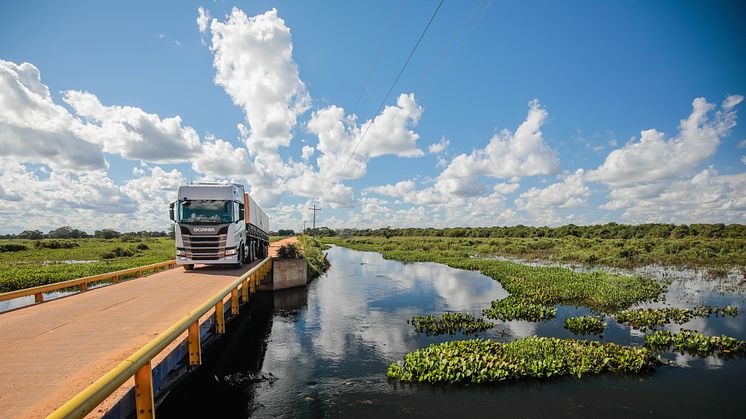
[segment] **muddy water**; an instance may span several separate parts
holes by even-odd
[[[526,417],[625,417],[643,415],[661,417],[742,417],[745,411],[746,359],[699,358],[673,354],[663,354],[678,366],[662,366],[652,374],[616,376],[608,375],[558,379],[550,381],[525,381],[482,386],[407,384],[387,380],[386,370],[390,362],[398,360],[406,353],[429,344],[465,336],[427,337],[416,334],[406,320],[416,314],[462,311],[477,314],[492,300],[508,295],[498,282],[477,273],[457,270],[433,263],[406,264],[383,260],[379,254],[334,247],[327,252],[332,265],[328,273],[305,288],[262,295],[218,345],[203,366],[178,386],[159,408],[158,417],[366,417],[370,416],[467,417],[521,416]],[[559,306],[557,319],[540,323],[518,321],[498,323],[497,327],[478,336],[504,341],[535,334],[542,336],[575,337],[561,326],[565,317],[588,313],[586,308]],[[716,293],[709,285],[690,278],[679,283],[674,279],[666,302],[657,304],[691,307],[697,304],[735,304],[746,311],[744,295]],[[746,316],[731,318],[694,319],[681,327],[746,339]],[[605,335],[582,338],[642,345],[642,335],[609,319]]]

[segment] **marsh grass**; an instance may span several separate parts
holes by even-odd
[[[537,311],[530,305],[552,306],[559,303],[569,305],[583,305],[600,312],[614,312],[628,307],[636,303],[657,298],[664,289],[663,285],[651,279],[637,275],[629,276],[613,274],[600,271],[589,272],[574,272],[566,268],[529,266],[508,261],[479,259],[471,258],[469,253],[464,251],[459,243],[452,240],[427,238],[421,242],[412,238],[401,238],[391,239],[367,237],[361,240],[351,239],[325,238],[327,242],[359,250],[381,252],[384,258],[406,262],[434,262],[444,264],[454,268],[477,271],[500,282],[513,298],[514,302],[504,303],[506,308],[523,304],[529,312]],[[496,315],[508,314],[499,310]],[[543,318],[549,313],[542,313]]]
[[[89,239],[62,239],[37,241],[27,240],[12,240],[11,243],[25,246],[26,250],[0,253],[0,292],[5,292],[115,271],[174,259],[175,242],[167,238],[144,238],[140,240],[127,242],[120,239]],[[89,263],[68,263],[72,261],[94,261]]]

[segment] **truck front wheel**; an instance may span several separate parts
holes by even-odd
[[[184,269],[188,271],[193,270],[194,266],[194,264],[186,264],[182,266],[184,267]]]

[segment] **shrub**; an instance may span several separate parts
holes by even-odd
[[[7,252],[15,252],[19,251],[28,250],[28,247],[24,245],[20,244],[12,243],[8,243],[10,244],[0,244],[0,253]]]
[[[110,251],[102,253],[101,258],[104,259],[111,259],[119,257],[132,257],[135,253],[134,251],[129,249],[125,249],[121,247],[116,247]]]
[[[71,241],[49,240],[45,240],[41,241],[34,242],[35,247],[38,248],[61,249],[66,249],[70,248],[79,247],[79,243]]]
[[[291,243],[292,244],[284,244],[279,248],[277,253],[278,257],[286,259],[299,259],[303,258],[303,254],[299,248],[296,245]]]
[[[144,243],[139,243],[136,247],[137,250],[149,250],[149,246],[148,246]]]

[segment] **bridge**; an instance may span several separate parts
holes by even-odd
[[[187,273],[172,261],[4,294],[0,294],[0,301],[21,296],[35,295],[35,304],[0,314],[0,412],[2,417],[68,417],[101,416],[132,392],[138,418],[154,417],[154,387],[168,382],[168,375],[178,364],[199,365],[206,336],[218,336],[225,332],[226,322],[239,313],[240,306],[247,303],[263,279],[272,270],[272,259],[282,242],[271,245],[269,257],[239,269],[229,269],[213,266],[198,267]],[[44,292],[79,286],[81,292],[42,303]],[[107,281],[117,284],[88,290],[89,284]],[[136,276],[134,280],[118,281],[127,275]],[[154,272],[150,275],[142,276],[142,272]]]

